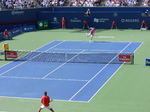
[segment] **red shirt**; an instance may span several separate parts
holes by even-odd
[[[66,25],[66,20],[64,19],[62,19],[62,25]]]
[[[116,23],[114,22],[111,23],[113,24],[111,25],[116,26]]]
[[[43,96],[41,100],[41,102],[45,107],[46,105],[46,107],[50,105],[49,102],[50,104],[50,97],[48,96]]]
[[[4,35],[8,35],[8,31],[4,31]]]
[[[146,25],[146,22],[144,21],[141,22],[143,23],[141,24]]]
[[[84,25],[88,25],[88,22],[84,21],[83,25],[84,23]]]

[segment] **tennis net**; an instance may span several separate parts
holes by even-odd
[[[134,62],[134,53],[130,53],[108,52],[101,53],[85,52],[73,53],[55,52],[36,51],[32,51],[18,50],[8,50],[6,51],[5,52],[5,60],[23,61],[33,61],[50,62],[56,62],[79,63],[105,63],[116,64],[120,64],[125,62],[126,63],[133,64]]]

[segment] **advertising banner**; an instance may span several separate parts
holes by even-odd
[[[35,25],[31,25],[29,26],[25,26],[21,27],[21,31],[24,32],[36,31]]]
[[[36,31],[36,29],[35,25],[28,25],[30,26],[25,26],[12,29],[13,30],[8,30],[10,37],[13,38],[15,36],[20,34],[24,32]],[[5,40],[6,38],[5,39],[3,33],[1,33],[0,36],[0,40]]]
[[[0,40],[3,40],[3,36],[4,37],[2,32],[1,34],[0,32]]]
[[[10,22],[24,21],[29,20],[33,20],[37,19],[37,10],[35,9],[31,9],[33,10],[16,10],[6,11],[2,11],[1,10],[0,15],[2,15],[0,21],[0,23],[6,23],[6,24]]]
[[[146,66],[150,66],[150,57],[146,58],[146,62],[145,60]]]
[[[63,16],[65,18],[66,22],[66,28],[82,28],[83,26],[84,16],[84,12],[53,12],[47,11],[43,11],[38,14],[38,19],[41,20],[48,20],[49,22],[50,29],[51,28],[62,28],[62,23],[61,21]]]
[[[21,29],[20,28],[16,28],[8,31],[10,36],[12,37],[22,33]]]
[[[85,16],[84,12],[54,12],[46,11],[42,11],[38,13],[38,19],[41,20],[48,20],[49,22],[50,28],[61,28],[61,20],[63,16],[66,20],[66,28],[77,28],[81,29],[83,26],[83,21],[86,20],[89,24],[90,27],[94,27],[98,29],[110,29],[111,27],[112,22],[115,21],[117,25],[118,29],[140,29],[141,23],[144,18],[142,15],[142,13],[137,11],[138,12],[113,12],[109,11],[105,12],[91,12],[91,15],[89,16]],[[149,22],[146,18],[147,25],[149,25]]]
[[[127,62],[131,62],[131,55],[119,55],[119,61]]]
[[[18,56],[17,57],[17,52],[6,52],[6,57],[9,58],[17,58]]]
[[[48,21],[49,20],[44,20],[42,21],[38,21],[38,29],[40,30],[49,28]]]

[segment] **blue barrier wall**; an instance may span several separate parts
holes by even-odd
[[[8,30],[9,34],[10,37],[8,38],[4,37],[3,33],[0,33],[0,40],[4,40],[11,39],[15,36],[21,34],[25,32],[36,31],[35,25],[31,25],[27,26],[23,26],[18,28],[13,28],[15,29]]]
[[[8,23],[16,21],[21,21],[32,20],[37,19],[37,10],[13,10],[11,11],[6,11],[0,12],[0,14],[3,16],[0,16],[1,20],[0,18],[0,23]],[[28,16],[29,15],[31,16]]]
[[[4,11],[0,11],[0,32],[3,32],[5,28],[6,29],[12,29],[15,27],[20,27],[28,25],[36,25],[37,27],[37,21],[40,20],[45,20],[43,19],[49,20],[50,29],[51,28],[60,28],[61,26],[61,17],[66,17],[67,21],[67,27],[70,28],[81,28],[83,20],[85,20],[89,21],[90,25],[90,26],[94,26],[97,28],[110,28],[110,24],[112,20],[113,20],[117,21],[118,27],[120,27],[122,29],[127,28],[131,28],[135,29],[139,28],[140,25],[142,20],[145,19],[149,27],[150,27],[149,25],[150,17],[142,17],[141,14],[142,13],[146,11],[147,9],[150,10],[150,8],[148,7],[102,7],[89,7],[90,11],[91,9],[92,15],[89,17],[85,17],[83,13],[87,11],[88,7],[52,7],[48,8],[32,9],[20,10]],[[52,14],[50,15],[45,15],[40,13],[45,11],[48,11],[48,14]],[[113,14],[117,14],[117,16],[115,17],[111,15]],[[54,19],[57,19],[57,22],[54,22]],[[61,15],[56,15],[59,13]],[[69,17],[68,15],[69,13]]]
[[[0,32],[3,32],[5,28],[6,29],[10,30],[11,29],[20,27],[30,25],[36,25],[38,20],[37,15],[38,11],[48,10],[52,11],[52,8],[45,8],[43,9],[32,9],[20,10],[4,11],[0,11]]]
[[[110,11],[104,12],[95,12],[93,11],[90,16],[86,16],[85,17],[84,12],[61,12],[63,11],[59,12],[43,11],[42,11],[38,13],[38,19],[41,20],[48,20],[50,28],[61,28],[61,21],[62,17],[66,17],[65,18],[67,22],[67,28],[80,28],[80,30],[83,26],[83,21],[86,20],[89,24],[89,26],[94,27],[100,29],[110,29],[112,21],[116,21],[117,25],[119,29],[139,29],[141,25],[142,20],[145,20],[147,23],[148,27],[150,27],[150,18],[148,17],[144,17],[142,16],[142,12],[132,12],[134,11],[126,12],[119,12],[121,11],[116,12]]]

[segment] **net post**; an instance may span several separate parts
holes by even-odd
[[[131,64],[134,64],[134,53],[132,53],[132,57]]]
[[[7,60],[7,50],[4,50],[4,58],[6,62]]]

